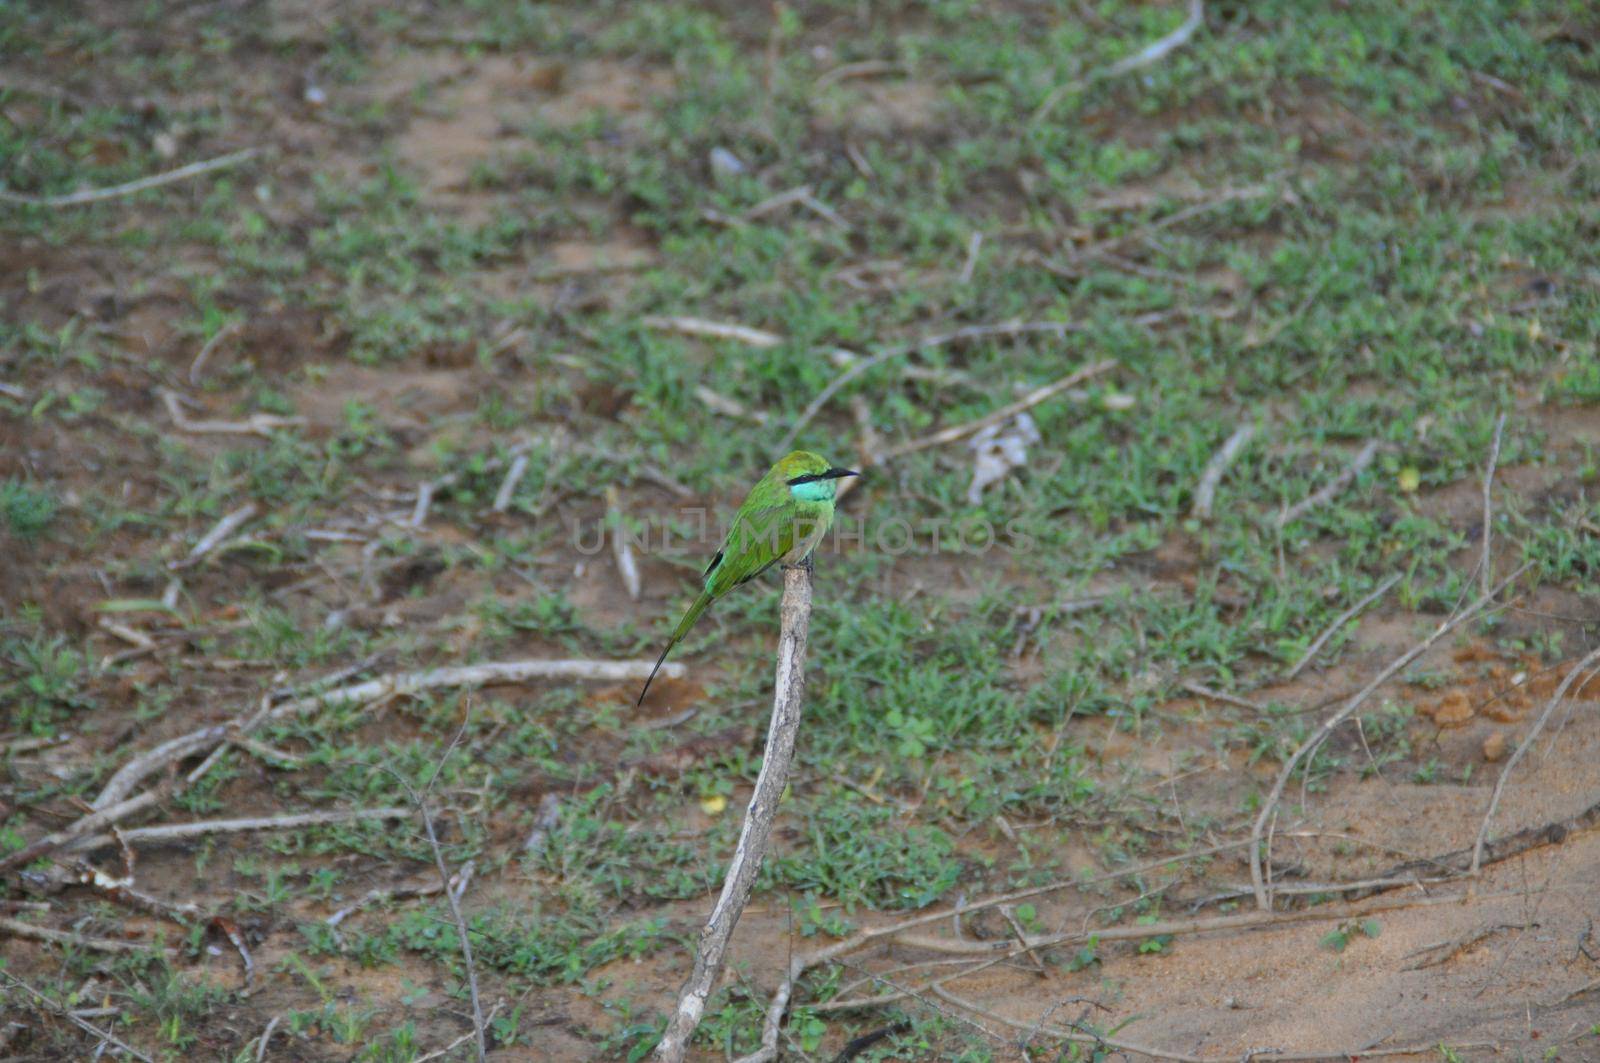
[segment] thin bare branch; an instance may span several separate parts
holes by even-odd
[[[1375,439],[1366,443],[1346,467],[1330,482],[1306,498],[1280,512],[1276,520],[1276,526],[1280,531],[1289,524],[1311,510],[1329,502],[1348,487],[1373,460],[1381,448],[1381,444]]]
[[[289,829],[354,822],[363,820],[406,818],[411,812],[402,808],[378,808],[292,814],[279,816],[206,820],[127,829],[120,832],[122,838],[128,842],[169,842],[215,834]],[[113,843],[115,839],[108,835],[100,835],[81,843],[80,847],[90,849]]]
[[[731,936],[755,883],[789,773],[802,714],[804,687],[804,661],[811,610],[812,587],[810,567],[796,566],[786,569],[775,683],[774,705],[763,759],[738,842],[719,897],[699,938],[693,971],[680,992],[676,1007],[654,1055],[664,1063],[681,1063],[720,973]]]
[[[921,450],[954,442],[980,431],[991,425],[1003,423],[1018,414],[1028,410],[1090,378],[1110,371],[1118,366],[1117,361],[1107,359],[1085,366],[1048,385],[1037,389],[1020,399],[975,420],[951,427],[888,449],[883,452],[883,459],[887,461]]]
[[[1480,586],[1485,595],[1492,581],[1491,539],[1492,535],[1492,486],[1501,447],[1503,431],[1506,420],[1506,413],[1500,413],[1496,420],[1490,451],[1485,470],[1482,492],[1483,506],[1482,551],[1480,566]]]
[[[440,886],[452,916],[464,962],[473,1014],[476,1059],[481,1063],[485,1060],[487,1050],[484,1014],[481,1005],[478,982],[468,928],[460,908],[458,895],[452,884],[455,878],[447,867],[426,800],[445,763],[465,732],[464,724],[439,760],[423,794],[419,794],[403,775],[391,769],[389,773],[403,786],[421,816],[438,875]]]
[[[161,951],[170,955],[170,950],[155,950],[154,946],[122,940],[87,937],[79,934],[38,926],[0,915],[0,933],[67,946],[102,952],[138,952]],[[6,973],[0,967],[0,974]]]
[[[272,720],[299,715],[313,708],[331,704],[364,703],[387,697],[455,687],[524,682],[533,679],[576,679],[610,681],[642,679],[649,675],[654,662],[645,660],[610,661],[581,659],[526,660],[441,668],[423,672],[397,673],[310,695],[274,706],[267,716]],[[661,675],[681,679],[687,672],[685,665],[669,662],[661,667]]]
[[[768,425],[769,419],[766,413],[750,409],[742,404],[703,385],[697,385],[694,394],[701,404],[714,412],[739,420],[745,420],[760,426]]]
[[[736,341],[759,349],[776,347],[784,342],[784,338],[772,332],[738,324],[713,321],[694,317],[649,315],[641,318],[641,324],[651,328],[699,337]]]
[[[102,1046],[109,1044],[132,1057],[147,1063],[154,1063],[152,1057],[129,1045],[112,1034],[88,1022],[73,1011],[40,992],[26,982],[1,968],[0,975],[10,984],[20,989],[48,1011],[66,1019],[85,1032],[97,1038]]]
[[[631,546],[631,536],[627,530],[620,495],[615,485],[608,485],[605,491],[613,556],[625,589],[631,599],[637,601],[641,595],[642,583],[638,564]]]
[[[1428,636],[1396,658],[1365,686],[1350,698],[1344,706],[1330,716],[1295,751],[1282,767],[1252,827],[1249,857],[1252,884],[1258,908],[1270,912],[1272,904],[1269,886],[1263,871],[1264,857],[1262,843],[1268,822],[1276,816],[1278,803],[1294,771],[1311,751],[1319,747],[1337,727],[1357,711],[1373,693],[1444,637],[1491,604],[1495,596],[1526,570],[1529,565],[1523,564],[1489,593],[1480,597],[1466,608],[1438,625]]]
[[[1214,455],[1204,470],[1196,488],[1193,509],[1194,515],[1204,521],[1209,521],[1212,517],[1216,492],[1224,475],[1257,431],[1255,423],[1246,423],[1237,428]]]
[[[166,172],[118,185],[96,189],[87,189],[56,196],[36,196],[0,191],[0,201],[50,208],[79,205],[116,198],[237,165],[260,155],[259,149],[250,148],[182,166]]]
[[[144,779],[163,770],[170,765],[221,742],[230,729],[228,725],[214,725],[177,737],[133,758],[121,767],[109,780],[90,806],[93,810],[103,810],[126,799]]]
[[[1187,42],[1203,23],[1204,15],[1202,0],[1189,0],[1188,12],[1184,22],[1171,32],[1129,56],[1059,86],[1050,93],[1035,111],[1032,117],[1035,122],[1044,120],[1067,94],[1083,89],[1099,81],[1117,77],[1157,62]]]
[[[504,512],[509,508],[516,489],[527,470],[529,463],[528,453],[520,453],[515,456],[498,489],[492,505],[493,512]]]
[[[184,411],[181,396],[169,389],[161,388],[159,393],[175,427],[182,431],[194,434],[213,434],[256,435],[269,438],[279,429],[304,426],[307,422],[301,417],[285,417],[264,413],[255,413],[243,421],[235,422],[208,420],[197,421],[190,419]]]
[[[197,542],[185,558],[169,562],[167,567],[174,571],[193,566],[211,552],[236,530],[255,516],[260,511],[253,501],[225,515],[214,525],[210,531]]]
[[[211,355],[222,340],[238,332],[241,327],[237,321],[229,321],[216,331],[202,346],[191,363],[187,375],[190,386],[199,386],[201,375]]]
[[[1579,676],[1600,660],[1600,646],[1580,659],[1567,674],[1554,692],[1540,715],[1501,770],[1475,840],[1469,872],[1474,875],[1478,873],[1493,818],[1511,773],[1534,742]]]
[[[1316,656],[1327,642],[1350,621],[1379,599],[1402,579],[1403,573],[1395,573],[1389,577],[1376,588],[1334,619],[1313,642],[1294,665],[1284,675],[1285,681],[1292,681]]]

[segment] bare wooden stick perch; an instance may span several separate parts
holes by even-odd
[[[786,570],[775,681],[774,706],[761,768],[734,853],[719,897],[701,933],[692,973],[680,991],[677,1006],[655,1051],[655,1058],[666,1063],[682,1063],[708,998],[720,975],[730,938],[750,894],[764,856],[783,790],[786,786],[800,724],[804,689],[804,660],[812,602],[811,570],[797,565]]]

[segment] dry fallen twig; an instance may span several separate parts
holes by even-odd
[[[505,512],[509,507],[516,489],[527,470],[529,463],[529,458],[526,452],[516,454],[499,487],[492,505],[493,512]]]
[[[127,842],[169,842],[213,834],[273,830],[296,829],[304,827],[345,823],[368,819],[394,819],[408,817],[409,810],[401,808],[378,808],[292,814],[272,817],[252,817],[196,821],[128,829],[120,832],[120,837]],[[114,843],[115,839],[109,834],[96,836],[78,844],[77,848],[91,849]]]
[[[768,331],[741,325],[691,317],[650,315],[641,318],[641,324],[651,328],[693,336],[736,341],[760,349],[766,349],[778,346],[785,341],[783,337]]]
[[[452,884],[456,879],[447,867],[426,800],[438,779],[444,765],[466,731],[465,722],[440,758],[421,795],[402,774],[392,769],[387,770],[404,788],[421,815],[439,879],[440,886],[452,916],[464,962],[472,1008],[476,1058],[481,1063],[486,1059],[485,1019],[481,1004],[477,977],[468,928],[460,908],[458,894]]]
[[[693,970],[680,992],[676,1007],[654,1055],[665,1063],[681,1063],[720,972],[731,936],[755,883],[788,776],[801,719],[804,689],[804,660],[810,619],[812,591],[811,569],[804,565],[786,569],[775,683],[774,705],[761,767],[721,893],[699,938]]]
[[[14,936],[102,952],[150,952],[154,947],[150,945],[120,940],[88,937],[74,933],[38,926],[0,915],[0,932]],[[171,954],[170,950],[162,950],[167,954]],[[0,967],[0,973],[4,973],[4,969]]]
[[[269,438],[279,429],[304,426],[307,422],[301,417],[285,417],[264,413],[255,413],[245,420],[237,422],[208,420],[196,421],[189,418],[183,409],[183,398],[169,389],[163,388],[158,391],[175,427],[182,431],[194,434],[213,434],[256,435]]]
[[[1119,76],[1156,63],[1189,40],[1203,23],[1204,15],[1202,0],[1189,0],[1187,17],[1176,29],[1142,49],[1107,66],[1059,86],[1051,92],[1035,111],[1032,117],[1035,122],[1045,119],[1068,93],[1078,91],[1096,82]]]
[[[221,741],[229,731],[229,725],[214,725],[177,737],[131,759],[110,778],[100,793],[91,803],[91,808],[98,811],[125,800],[143,779],[164,769],[169,765],[210,747]]]
[[[1402,579],[1403,573],[1395,573],[1389,577],[1376,588],[1342,613],[1331,622],[1313,642],[1291,668],[1284,673],[1284,681],[1292,681],[1312,661],[1331,637],[1347,623],[1384,595]]]
[[[736,419],[749,421],[763,427],[770,421],[766,413],[750,409],[742,404],[703,385],[697,385],[694,394],[701,404],[714,412]]]
[[[112,199],[240,164],[261,154],[259,149],[250,148],[190,164],[159,174],[118,185],[96,189],[88,189],[56,196],[36,196],[0,191],[0,201],[51,208],[78,205]]]
[[[1216,492],[1224,475],[1257,431],[1256,426],[1251,422],[1237,428],[1212,458],[1204,470],[1196,488],[1193,509],[1194,515],[1203,521],[1209,521],[1212,517]]]
[[[1241,840],[1120,869],[1088,878],[1068,878],[911,917],[886,926],[861,930],[847,938],[808,954],[794,953],[784,975],[769,1004],[764,1022],[761,1048],[737,1063],[765,1063],[775,1058],[782,1024],[798,980],[808,970],[863,948],[876,941],[898,936],[910,929],[959,917],[968,913],[1014,903],[1065,889],[1083,887],[1145,873],[1173,864],[1207,857],[1244,847],[1248,842]]]
[[[1511,773],[1541,732],[1578,677],[1600,660],[1600,648],[1596,648],[1581,659],[1568,673],[1554,692],[1540,715],[1506,763],[1498,777],[1474,843],[1469,871],[1475,876],[1479,871],[1491,823]],[[1584,686],[1580,682],[1579,691]]]
[[[88,1022],[70,1009],[62,1006],[24,981],[4,969],[0,969],[0,975],[10,984],[20,989],[51,1013],[66,1019],[87,1033],[99,1039],[99,1044],[103,1047],[108,1044],[125,1053],[145,1063],[154,1063],[152,1057],[134,1048],[110,1033]]]
[[[430,896],[440,893],[447,887],[459,897],[463,893],[476,871],[475,861],[469,860],[443,884],[435,880],[418,884],[387,889],[375,888],[370,890],[354,903],[338,910],[324,920],[326,925],[336,928],[352,915],[371,905],[385,903],[395,900]]]
[[[1501,447],[1502,437],[1507,415],[1502,413],[1497,417],[1483,482],[1483,513],[1482,552],[1480,564],[1480,585],[1484,594],[1492,582],[1491,539],[1492,535],[1492,486]]]
[[[89,814],[60,830],[52,833],[0,859],[0,874],[22,867],[71,843],[91,832],[112,826],[133,815],[157,804],[163,797],[162,787],[156,787],[143,793]],[[108,841],[110,836],[99,836]]]
[[[187,376],[191,386],[198,386],[201,374],[211,355],[222,340],[239,331],[241,327],[237,321],[228,321],[204,343],[189,367]]]
[[[1316,729],[1295,751],[1284,764],[1252,827],[1249,857],[1252,884],[1258,908],[1265,912],[1273,908],[1269,886],[1263,871],[1264,858],[1262,842],[1269,821],[1275,818],[1279,801],[1293,773],[1310,752],[1319,747],[1335,729],[1359,709],[1374,692],[1428,650],[1440,639],[1470,619],[1491,603],[1496,595],[1525,571],[1529,565],[1524,564],[1486,595],[1481,596],[1465,609],[1441,623],[1425,638],[1395,659]]]
[[[625,516],[622,510],[620,495],[615,485],[608,485],[605,491],[610,529],[610,537],[614,559],[625,589],[630,599],[637,601],[641,595],[642,583],[639,569],[631,544],[631,536],[626,527]]]
[[[616,681],[643,679],[649,675],[654,662],[645,660],[608,661],[582,659],[526,660],[441,668],[422,672],[398,673],[313,694],[274,706],[267,715],[270,720],[296,716],[315,707],[331,704],[368,702],[391,696],[408,695],[434,689],[518,682],[541,678]],[[682,678],[688,669],[683,664],[670,662],[661,667],[661,675],[672,678]]]
[[[1110,371],[1119,365],[1115,360],[1106,359],[1083,367],[1046,386],[1036,389],[1020,399],[973,421],[950,427],[921,438],[889,448],[883,452],[882,457],[886,461],[918,451],[956,441],[973,434],[991,425],[1000,424],[1092,377]]]
[[[1366,443],[1353,459],[1333,480],[1303,500],[1281,511],[1276,520],[1276,526],[1280,531],[1289,524],[1313,509],[1330,501],[1349,486],[1372,461],[1379,451],[1381,445],[1376,439]]]
[[[211,552],[236,530],[255,516],[259,509],[253,501],[225,515],[214,525],[210,531],[197,542],[185,558],[169,562],[167,567],[174,571],[193,566]]]

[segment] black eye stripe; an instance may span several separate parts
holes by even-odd
[[[788,485],[795,486],[815,482],[827,478],[825,474],[808,474],[792,478],[786,481]]]

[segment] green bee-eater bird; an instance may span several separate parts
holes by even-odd
[[[709,605],[733,588],[759,576],[777,562],[789,567],[806,560],[833,520],[838,479],[860,474],[833,465],[817,453],[795,450],[778,461],[751,490],[733,517],[725,540],[705,570],[702,590],[678,623],[648,678],[635,706],[641,704],[654,677],[670,651],[688,632]]]

